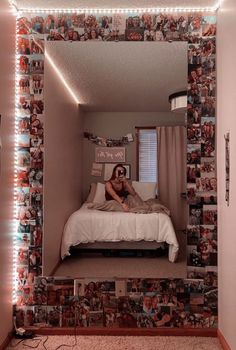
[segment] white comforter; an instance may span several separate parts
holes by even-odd
[[[62,238],[61,251],[61,255],[62,259],[66,256],[70,255],[69,251],[70,247],[83,243],[102,242],[131,241],[138,241],[143,240],[148,241],[165,242],[169,244],[169,260],[172,262],[176,261],[178,254],[179,246],[171,220],[168,215],[161,213],[140,214],[120,212],[104,212],[104,211],[88,209],[86,203],[81,208],[72,214],[68,220],[65,226]]]

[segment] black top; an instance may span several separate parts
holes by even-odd
[[[122,183],[122,188],[119,190],[115,189],[111,181],[107,181],[111,184],[112,188],[118,196],[122,198],[122,197],[126,198],[128,196],[129,192],[125,190],[124,183]],[[107,191],[106,189],[105,196],[106,200],[112,200],[114,199]]]

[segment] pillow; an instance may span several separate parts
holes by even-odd
[[[106,200],[105,197],[105,184],[99,183],[97,183],[95,196],[93,200],[93,203],[102,203]]]
[[[145,201],[149,199],[157,197],[156,196],[156,183],[152,182],[144,182],[132,181],[132,185],[134,189],[141,198],[141,199]]]
[[[96,192],[97,183],[91,183],[90,188],[89,194],[85,202],[85,203],[89,203],[93,202]]]

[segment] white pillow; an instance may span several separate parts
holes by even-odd
[[[156,196],[156,183],[150,182],[144,182],[132,181],[132,185],[137,194],[141,197],[141,199],[145,201],[151,198],[155,198]]]
[[[97,183],[95,197],[94,195],[93,203],[102,203],[106,200],[105,197],[105,184],[99,183]]]

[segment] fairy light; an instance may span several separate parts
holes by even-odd
[[[37,8],[23,7],[21,8],[17,7],[17,2],[14,0],[9,0],[10,5],[18,12],[29,13],[77,13],[98,14],[109,13],[113,14],[117,14],[130,13],[130,14],[137,13],[170,13],[174,12],[178,13],[185,12],[214,12],[218,10],[222,4],[223,0],[218,0],[213,6],[203,7],[154,7],[134,8],[136,7],[128,8],[124,7],[120,8],[88,8],[90,7],[82,8]]]
[[[14,195],[13,223],[13,228],[14,226],[13,235],[13,262],[12,285],[13,283],[12,300],[13,304],[15,304],[17,295],[16,296],[17,286],[17,237],[16,239],[17,231],[17,213],[18,209],[17,200],[17,177],[18,155],[18,113],[19,91],[19,67],[18,46],[19,42],[18,37],[18,33],[19,27],[17,19],[16,21],[16,27],[15,50],[15,112],[14,129],[15,133],[14,142]],[[18,14],[19,17],[19,11]]]

